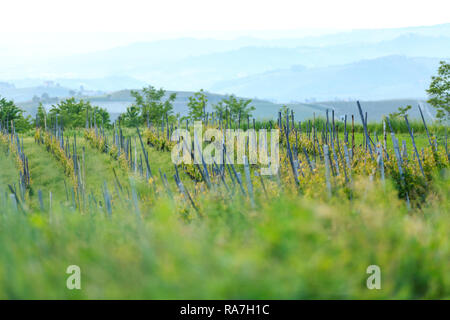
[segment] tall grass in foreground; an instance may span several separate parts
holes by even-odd
[[[256,197],[256,207],[252,210],[237,199],[227,202],[204,196],[205,215],[188,223],[175,213],[177,204],[167,198],[161,198],[150,211],[140,218],[125,206],[115,211],[112,220],[104,211],[94,210],[87,215],[80,215],[65,208],[54,207],[52,212],[37,212],[25,215],[16,211],[9,201],[2,197],[0,220],[0,298],[85,298],[214,299],[279,298],[283,299],[346,298],[450,298],[450,286],[448,233],[450,222],[448,198],[447,176],[436,177],[436,193],[429,199],[421,214],[408,214],[404,205],[397,197],[390,184],[384,185],[357,180],[358,190],[352,202],[336,197],[324,203],[291,195],[282,195],[265,202],[263,195]],[[73,264],[80,266],[82,277],[82,289],[70,291],[65,288],[67,266]],[[382,273],[382,290],[368,290],[366,286],[366,267],[373,264],[379,265]]]
[[[280,114],[277,124],[268,124],[280,129],[280,167],[275,175],[262,177],[259,164],[249,165],[246,153],[245,164],[190,165],[191,172],[170,162],[170,152],[174,144],[168,140],[176,125],[149,126],[146,130],[115,128],[109,132],[102,128],[87,126],[84,131],[66,131],[59,126],[36,133],[36,143],[30,144],[31,137],[25,137],[25,152],[29,154],[32,179],[30,199],[21,200],[0,184],[0,298],[203,298],[214,299],[287,298],[450,298],[450,287],[448,231],[450,226],[448,138],[435,132],[417,135],[405,117],[408,135],[397,134],[394,121],[387,121],[378,135],[364,122],[361,134],[348,125],[342,133],[333,116],[322,125],[314,123],[304,131],[288,113],[284,119]],[[66,288],[66,268],[70,265],[80,265],[83,289],[71,291]],[[368,265],[377,265],[381,268],[382,290],[369,290],[366,286]],[[73,182],[83,180],[82,187],[70,198],[67,186],[61,187],[61,181],[74,175],[71,165],[80,169]],[[212,123],[221,130],[234,126],[221,118]],[[45,187],[47,171],[60,179]],[[40,206],[34,205],[36,195],[32,190],[38,190]],[[246,143],[255,144],[250,135]],[[56,197],[50,197],[53,185]],[[267,145],[259,152],[269,152]],[[360,117],[364,115],[358,103]]]

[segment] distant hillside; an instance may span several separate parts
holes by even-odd
[[[293,100],[302,101],[312,98],[323,101],[330,100],[354,100],[358,99],[375,100],[395,99],[400,97],[425,98],[425,90],[429,84],[432,75],[436,72],[440,59],[430,58],[409,58],[402,56],[390,56],[371,60],[364,60],[351,64],[319,68],[306,68],[300,66],[268,72],[239,79],[221,82],[213,86],[213,91],[222,93],[233,92],[241,96],[257,96],[263,99],[289,102]]]
[[[139,88],[148,84],[144,81],[138,80],[134,78],[126,76],[109,76],[102,78],[84,78],[80,79],[74,78],[58,78],[53,80],[62,86],[77,90],[79,90],[81,86],[85,90],[102,91],[115,91],[124,89]]]
[[[130,94],[130,90],[123,90],[103,96],[95,97],[89,97],[90,101],[113,112],[124,112],[127,106],[131,105],[134,101],[134,99]],[[188,102],[188,98],[194,94],[194,92],[186,91],[166,91],[166,97],[173,93],[177,93],[177,98],[174,103],[174,114],[179,113],[183,116],[188,114],[188,110],[187,106]],[[254,99],[252,103],[258,110],[273,110],[277,111],[278,105],[268,101],[259,99]],[[207,111],[211,112],[213,110],[212,105],[217,103],[225,97],[224,95],[207,92],[208,102],[207,106]]]
[[[80,98],[91,101],[93,105],[96,105],[106,109],[112,114],[117,115],[126,111],[126,108],[134,103],[134,98],[130,95],[130,90],[122,90],[96,96],[81,96],[76,98]],[[194,94],[194,92],[184,91],[166,91],[166,97],[173,93],[177,93],[177,98],[174,103],[174,114],[179,113],[183,116],[188,114],[188,98]],[[280,106],[266,100],[256,99],[252,100],[252,105],[258,109],[254,116],[261,118],[258,113],[262,113],[265,117],[271,117],[276,114]],[[212,112],[212,105],[217,103],[225,97],[224,95],[207,92],[208,102],[207,107],[207,111]],[[31,101],[18,103],[28,114],[35,115],[39,103]],[[47,108],[51,108],[51,104],[44,104]]]
[[[422,57],[433,58],[450,57],[450,23],[437,26],[390,29],[368,30],[357,30],[313,37],[284,38],[276,39],[240,38],[229,40],[184,38],[132,44],[101,51],[49,59],[42,58],[28,63],[21,61],[13,63],[7,59],[0,59],[0,81],[6,81],[8,73],[16,85],[31,76],[44,79],[51,75],[63,86],[77,89],[81,85],[90,90],[114,91],[123,88],[140,87],[142,83],[151,84],[157,87],[174,88],[187,91],[203,89],[216,92],[235,93],[227,82],[232,82],[269,72],[277,72],[282,69],[288,69],[295,65],[315,68],[354,64],[362,60],[376,59],[392,55],[401,55],[407,57]],[[378,95],[365,95],[354,86],[355,97],[370,99],[402,98],[410,85],[406,78],[396,83],[400,90],[397,94],[389,91],[393,87],[387,87],[386,96]],[[279,101],[297,100],[297,96],[290,96],[283,94]],[[335,97],[321,95],[315,99],[331,99]],[[363,69],[360,77],[371,77]],[[331,82],[326,89],[336,90]],[[380,68],[389,69],[392,65],[386,64]],[[70,75],[71,79],[63,80],[64,75]],[[429,77],[428,71],[421,76]],[[238,94],[250,95],[246,91]],[[314,97],[313,91],[308,97]]]
[[[408,112],[409,119],[420,119],[420,114],[417,106],[420,104],[427,121],[434,120],[436,113],[434,109],[425,101],[420,99],[395,99],[391,100],[367,101],[360,101],[363,111],[368,113],[368,122],[383,120],[383,116],[386,116],[393,112],[397,111],[399,107],[404,107],[408,105],[412,105],[412,109]],[[326,101],[307,105],[309,109],[305,108],[305,104],[288,104],[288,107],[294,110],[294,111],[299,110],[304,118],[311,118],[314,112],[318,116],[325,116],[326,109],[334,110],[336,118],[346,115],[350,121],[353,114],[354,116],[355,122],[361,123],[356,101]]]
[[[40,97],[45,94],[51,97],[56,97],[60,98],[79,94],[88,95],[99,95],[109,91],[114,91],[129,88],[135,88],[147,86],[145,82],[129,77],[111,76],[112,77],[84,79],[68,78],[58,78],[50,81],[38,78],[30,78],[15,80],[14,83],[0,82],[0,95],[18,102],[22,102],[30,100],[34,97]]]
[[[422,36],[440,37],[441,36],[450,37],[450,23],[436,25],[412,27],[398,28],[374,29],[360,29],[319,36],[317,37],[308,37],[303,39],[303,43],[310,46],[328,46],[357,43],[374,43],[393,39],[403,35],[413,33]]]
[[[66,87],[58,86],[48,86],[40,85],[34,87],[16,88],[15,86],[5,87],[0,87],[0,96],[13,100],[17,102],[21,102],[31,100],[35,96],[40,97],[43,95],[47,95],[50,97],[60,97],[69,96],[71,89]]]
[[[315,117],[325,117],[325,113],[327,109],[335,111],[336,118],[347,114],[350,120],[351,114],[355,115],[355,121],[360,122],[359,116],[357,110],[356,101],[324,101],[326,102],[304,103],[290,103],[286,105],[294,111],[296,120],[311,119],[315,113]],[[411,119],[419,119],[419,115],[417,107],[419,103],[423,106],[424,114],[427,120],[431,120],[435,114],[434,110],[423,100],[411,99],[398,99],[394,100],[366,101],[361,101],[363,109],[368,112],[369,121],[379,121],[384,116],[395,111],[400,107],[412,104],[413,108],[409,114]],[[130,94],[130,90],[121,90],[105,95],[86,97],[81,97],[92,102],[92,104],[107,109],[111,116],[112,120],[116,119],[120,113],[122,113],[135,101]],[[259,120],[276,119],[279,111],[282,105],[265,100],[259,99],[254,99],[252,104],[256,109],[253,113],[254,117]],[[174,114],[178,113],[182,116],[188,115],[188,97],[194,94],[194,92],[180,91],[168,91],[167,95],[173,93],[177,93],[177,98],[174,104]],[[207,111],[212,112],[212,105],[224,98],[224,95],[212,93],[207,93],[208,99]],[[26,112],[34,116],[37,110],[38,103],[30,102],[18,103]],[[50,108],[51,104],[46,104],[46,108]]]

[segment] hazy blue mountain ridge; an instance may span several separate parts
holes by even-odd
[[[33,62],[27,61],[19,63],[5,59],[0,59],[0,81],[14,84],[15,88],[6,85],[0,86],[0,94],[20,101],[29,100],[35,95],[41,95],[48,86],[48,95],[66,96],[69,91],[93,91],[111,92],[121,89],[139,88],[146,85],[181,91],[194,91],[203,89],[224,94],[231,93],[248,97],[258,97],[279,102],[360,99],[372,100],[376,99],[425,98],[425,89],[429,83],[431,75],[436,72],[438,61],[450,56],[450,24],[432,26],[390,29],[356,30],[312,37],[265,39],[246,37],[229,40],[184,38],[131,44],[101,51],[49,59],[41,57]],[[8,78],[2,77],[2,69],[15,76]],[[60,86],[45,84],[49,79]]]
[[[431,58],[411,58],[395,55],[375,59],[365,60],[350,64],[316,68],[296,67],[272,71],[239,79],[221,82],[212,87],[212,91],[222,93],[233,92],[239,95],[251,97],[256,96],[267,99],[283,102],[288,97],[292,100],[302,101],[307,99],[324,100],[352,100],[359,99],[376,100],[393,99],[401,97],[408,98],[426,98],[425,90],[431,80],[431,76],[435,73],[441,59]]]

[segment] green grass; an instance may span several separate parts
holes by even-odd
[[[101,153],[95,149],[91,147],[89,143],[80,138],[77,142],[78,149],[81,151],[84,146],[85,150],[85,169],[86,173],[85,178],[85,182],[88,193],[93,193],[98,198],[102,196],[101,187],[105,181],[110,191],[115,189],[115,179],[113,169],[115,170],[119,181],[121,185],[128,185],[128,180],[126,172],[120,168],[117,162],[112,159],[109,155]]]
[[[66,201],[66,190],[64,182],[66,179],[67,188],[71,187],[70,182],[65,175],[63,167],[53,158],[51,154],[47,152],[45,146],[36,144],[32,137],[24,137],[24,149],[30,160],[29,162],[30,172],[32,183],[31,188],[32,188],[30,205],[37,209],[39,207],[38,190],[41,190],[43,197],[45,207],[48,208],[49,202],[49,193],[52,192],[52,196],[53,202],[57,203]]]
[[[1,215],[0,250],[0,298],[133,299],[294,299],[335,298],[339,299],[418,298],[450,298],[450,290],[448,231],[450,222],[448,201],[440,206],[431,205],[426,207],[421,215],[410,215],[389,187],[383,190],[380,185],[363,184],[359,196],[365,200],[353,204],[337,199],[327,204],[291,196],[281,196],[246,212],[239,202],[227,204],[211,199],[206,204],[209,213],[203,220],[187,223],[176,214],[174,204],[162,198],[141,221],[127,211],[115,212],[113,219],[107,219],[104,215],[84,216],[63,211],[55,212],[51,224],[46,215],[38,214],[22,216]],[[365,283],[367,278],[366,267],[373,264],[379,265],[382,272],[382,290],[367,290]],[[68,290],[65,286],[67,265],[81,266],[82,290]],[[448,187],[441,185],[443,192],[441,196],[448,197]]]
[[[15,166],[13,157],[8,153],[8,148],[0,143],[0,185],[5,186],[9,185],[17,184],[19,180],[19,175],[18,171]]]
[[[113,201],[112,216],[108,215],[104,205],[75,211],[66,200],[63,168],[43,145],[36,145],[31,135],[25,136],[24,149],[29,159],[33,193],[28,201],[29,211],[15,211],[8,200],[0,194],[0,298],[7,299],[323,299],[450,299],[450,284],[449,261],[450,197],[448,162],[443,168],[434,170],[432,179],[428,183],[424,201],[409,209],[399,194],[393,178],[388,177],[384,183],[377,178],[353,174],[353,183],[345,188],[338,188],[339,178],[333,177],[333,194],[330,198],[325,191],[323,170],[319,174],[302,179],[303,195],[295,189],[290,171],[285,169],[282,174],[283,189],[278,189],[275,179],[266,178],[267,198],[257,178],[252,178],[255,191],[253,204],[237,190],[232,198],[218,183],[208,193],[204,184],[195,184],[182,173],[181,178],[199,208],[199,215],[180,194],[173,181],[174,170],[169,153],[146,146],[157,187],[156,193],[147,181],[119,166],[118,161],[90,146],[80,131],[76,131],[78,150],[85,148],[87,194],[91,192],[103,203],[102,186],[105,180]],[[6,190],[5,184],[18,180],[18,172],[11,158],[7,157],[0,147],[0,190]],[[368,265],[378,265],[381,269],[381,290],[369,290],[366,286]],[[68,265],[78,265],[81,269],[81,290],[67,290]],[[174,198],[167,197],[159,178],[159,167],[167,175]],[[132,203],[130,177],[137,183],[138,211]],[[43,190],[46,205],[44,212],[38,211],[37,190]],[[419,148],[428,146],[426,135],[418,134],[415,138]],[[117,193],[114,184],[113,167],[125,191]],[[413,154],[409,135],[399,133],[398,139],[407,141],[408,151]],[[53,194],[53,210],[48,211],[48,195],[51,190]],[[126,130],[125,135],[135,135],[134,130]],[[357,144],[361,143],[362,135],[357,133]],[[387,148],[392,148],[389,135]],[[353,196],[348,197],[349,188]]]

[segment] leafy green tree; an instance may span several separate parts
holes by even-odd
[[[126,112],[122,115],[121,120],[123,121],[123,125],[129,127],[135,127],[139,125],[141,118],[140,120],[141,115],[140,113],[141,109],[138,107],[133,105],[129,107],[128,107]]]
[[[28,130],[31,126],[30,120],[30,116],[24,118],[23,112],[20,108],[16,106],[12,100],[8,100],[4,98],[0,98],[0,121],[2,124],[2,126],[10,126],[11,121],[14,121],[15,127],[18,132],[22,132]]]
[[[86,118],[87,114],[91,117],[94,113],[97,125],[109,126],[110,122],[110,117],[108,112],[104,109],[97,106],[92,106],[90,102],[82,99],[77,101],[74,97],[67,99],[62,101],[57,104],[52,106],[48,116],[48,120],[53,124],[58,115],[58,121],[62,120],[64,127],[74,128],[78,128],[85,127],[86,123]]]
[[[203,90],[202,88],[200,91],[195,93],[194,95],[189,97],[188,107],[189,111],[189,117],[194,120],[200,120],[204,118],[205,114],[205,110],[208,100],[207,96],[206,95]]]
[[[136,91],[131,91],[131,95],[135,98],[135,102],[134,106],[139,107],[141,110],[140,123],[146,123],[147,118],[153,122],[160,122],[164,116],[168,116],[172,115],[173,111],[173,103],[176,98],[176,93],[171,93],[163,103],[162,99],[166,96],[166,91],[161,88],[158,90],[152,86],[147,87],[143,87],[142,92]]]
[[[3,99],[0,99],[0,118],[3,124],[7,121],[15,120],[20,118],[22,116],[23,112],[21,109],[16,106],[12,100],[6,100],[5,98],[1,98]]]
[[[38,122],[38,124],[40,127],[44,127],[47,120],[47,113],[42,103],[40,103],[37,109],[36,117]],[[36,126],[36,119],[33,123],[34,126]]]
[[[412,107],[411,105],[407,105],[406,107],[399,107],[397,112],[391,113],[389,114],[390,118],[403,118]]]
[[[255,107],[250,105],[252,101],[251,99],[238,98],[233,95],[224,98],[216,104],[212,106],[217,113],[222,113],[223,117],[231,117],[232,121],[237,121],[241,116],[241,119],[246,119],[249,115],[250,117],[253,110],[254,112]]]
[[[94,106],[92,110],[88,111],[91,113],[93,112],[95,113],[95,117],[97,124],[98,125],[102,125],[106,127],[109,127],[110,125],[110,116],[107,110],[103,108],[97,107],[99,106]]]
[[[289,110],[287,106],[286,105],[282,105],[279,110],[280,113],[281,111],[281,115],[284,122],[284,120],[288,115]]]
[[[31,115],[26,116],[22,115],[21,117],[15,120],[15,128],[17,132],[25,132],[29,130],[33,127],[32,124],[32,119]]]
[[[450,64],[445,62],[446,61],[441,61],[438,70],[438,76],[432,76],[432,81],[430,85],[429,89],[426,90],[430,98],[428,101],[437,111],[437,118],[442,120],[446,119],[447,120],[449,119],[450,111]]]

